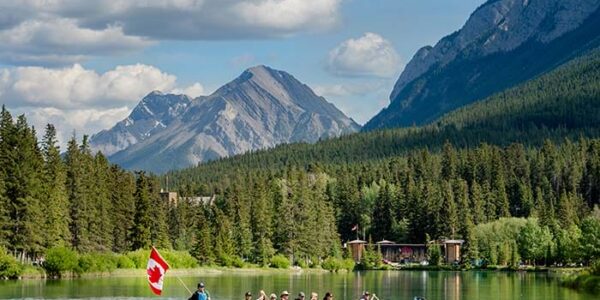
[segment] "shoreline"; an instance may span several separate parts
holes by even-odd
[[[318,274],[358,272],[393,271],[399,272],[408,271],[447,272],[447,271],[460,272],[528,272],[551,273],[565,277],[575,274],[584,269],[580,268],[559,268],[545,267],[513,269],[507,267],[501,268],[487,268],[457,269],[449,267],[414,267],[379,269],[372,269],[349,271],[344,271],[332,272],[328,270],[320,268],[293,268],[283,269],[254,267],[246,268],[238,268],[212,266],[205,267],[174,269],[168,270],[169,274],[177,276],[186,277],[194,276],[200,274],[212,276],[218,275],[226,273],[233,274],[277,274],[312,273]],[[142,277],[146,276],[145,269],[116,269],[111,271],[101,272],[94,272],[79,274],[74,273],[70,274],[66,274],[60,278],[49,278],[43,269],[30,267],[16,280],[61,280],[84,279],[115,277],[119,278],[136,277]]]

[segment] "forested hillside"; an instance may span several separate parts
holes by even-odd
[[[290,165],[296,165],[303,168],[316,164],[342,164],[387,158],[403,154],[413,149],[426,148],[436,152],[447,141],[459,148],[477,147],[482,142],[503,146],[516,142],[539,147],[547,139],[561,143],[565,138],[594,137],[600,136],[600,57],[600,50],[596,50],[587,55],[572,61],[544,76],[518,87],[493,96],[485,100],[450,113],[427,126],[403,128],[348,135],[340,138],[321,141],[314,145],[308,144],[295,144],[283,145],[270,150],[255,152],[202,164],[197,167],[170,173],[169,177],[171,182],[180,185],[190,180],[199,183],[207,183],[227,177],[240,170],[253,169],[275,170]]]

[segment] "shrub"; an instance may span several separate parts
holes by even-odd
[[[344,267],[343,265],[343,261],[339,259],[333,257],[329,257],[323,261],[322,265],[323,269],[328,270],[332,272],[336,272]]]
[[[150,251],[148,250],[135,250],[137,251],[133,251],[127,252],[126,257],[130,259],[134,264],[136,269],[145,269],[147,265],[148,257],[149,259]]]
[[[81,274],[81,273],[96,272],[112,272],[117,268],[118,264],[118,259],[116,255],[112,253],[105,253],[98,252],[94,253],[88,253],[80,255],[78,262],[78,266],[76,271]]]
[[[283,255],[276,255],[271,258],[270,267],[274,268],[285,269],[289,268],[290,266],[290,262],[288,258]]]
[[[5,249],[0,247],[0,278],[16,279],[20,276],[23,270],[23,266],[12,256],[5,251]]]
[[[46,255],[46,259],[44,265],[44,267],[50,276],[54,276],[61,277],[65,272],[70,271],[74,271],[78,266],[78,254],[74,251],[65,247],[55,247],[47,250]]]
[[[590,273],[593,275],[600,276],[600,260],[595,260],[597,261],[592,262],[590,266]]]
[[[122,269],[135,269],[136,267],[135,263],[128,257],[125,255],[119,255],[117,261],[117,268]]]
[[[171,268],[193,268],[198,266],[197,261],[189,252],[185,251],[161,250],[159,250],[162,256],[167,262]]]

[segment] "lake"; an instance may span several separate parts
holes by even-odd
[[[255,297],[262,288],[269,294],[273,292],[277,294],[286,289],[293,295],[289,298],[294,299],[298,292],[302,291],[307,294],[314,290],[319,293],[320,300],[326,291],[333,291],[336,300],[358,299],[362,291],[367,290],[376,294],[381,300],[392,299],[413,299],[416,295],[429,299],[446,299],[450,300],[463,299],[496,299],[500,300],[517,299],[541,299],[548,300],[567,299],[571,300],[600,299],[598,295],[584,294],[560,286],[554,275],[542,273],[477,272],[379,271],[355,272],[338,274],[307,272],[287,273],[258,271],[254,272],[226,271],[222,273],[181,277],[182,281],[192,290],[200,279],[204,281],[214,300],[242,300],[245,291],[251,291]],[[61,280],[29,280],[0,282],[0,299],[44,298],[53,299],[109,298],[114,299],[187,299],[188,293],[174,275],[167,273],[162,297],[152,296],[144,277],[131,277]],[[146,270],[139,270],[142,275]]]

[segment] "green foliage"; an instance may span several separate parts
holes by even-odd
[[[353,259],[349,258],[344,259],[333,257],[328,257],[321,263],[321,267],[326,270],[333,272],[337,272],[341,270],[345,270],[349,271],[354,270],[355,267],[355,263]]]
[[[286,269],[290,267],[290,260],[286,257],[283,255],[276,255],[272,257],[270,261],[270,267],[273,268],[282,269]]]
[[[0,247],[0,278],[16,279],[21,275],[23,271],[23,267],[14,257],[7,253],[4,248]]]
[[[427,257],[428,255],[429,264],[433,266],[440,266],[442,263],[442,252],[439,244],[435,243],[429,243],[427,247]]]
[[[581,225],[581,249],[583,257],[589,261],[600,259],[600,218],[593,216],[591,216],[584,219]]]
[[[92,253],[84,253],[79,256],[78,265],[75,271],[80,274],[84,273],[97,272],[111,272],[118,268],[119,262],[118,256],[112,253],[104,252],[96,252]]]
[[[46,251],[44,267],[50,276],[55,276],[59,277],[63,276],[67,272],[72,272],[77,270],[79,263],[79,255],[75,251],[70,249],[66,247],[53,247]]]

